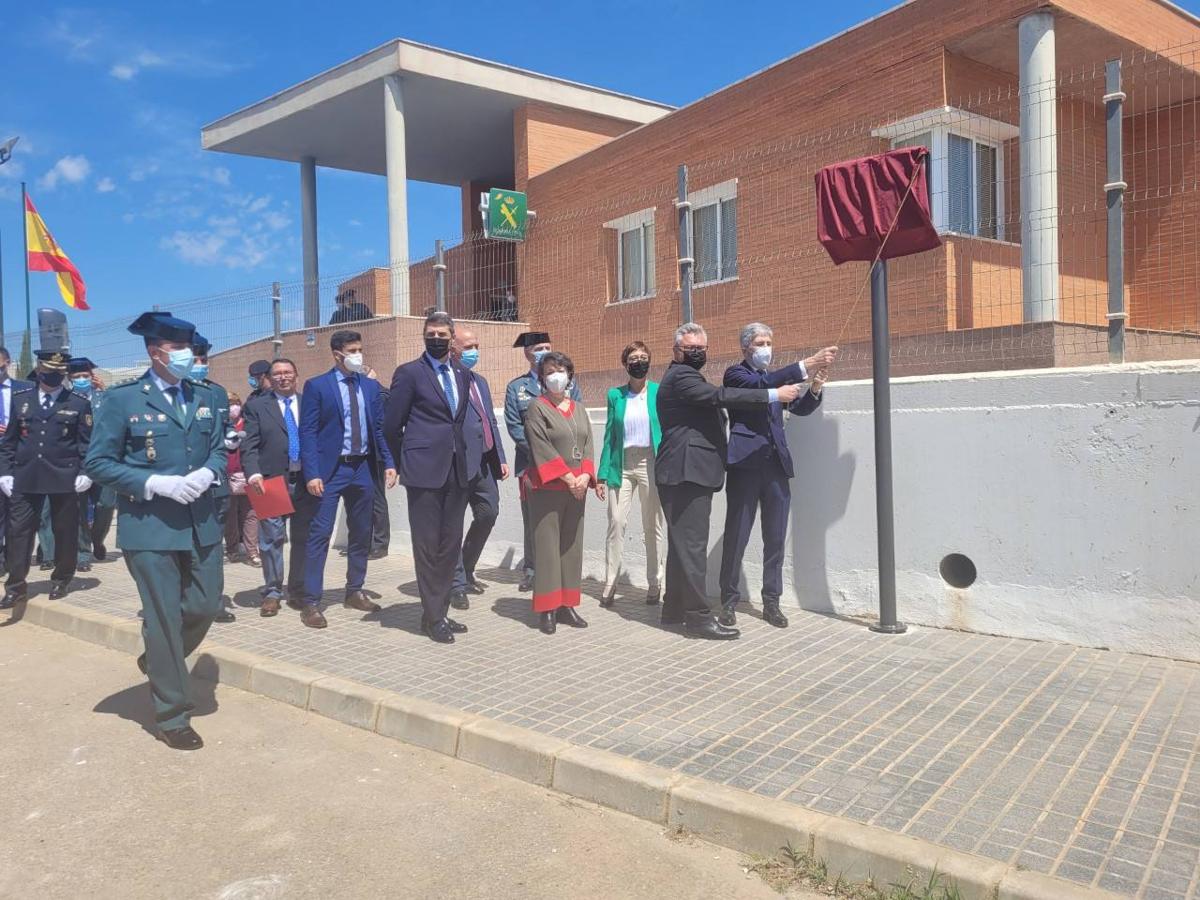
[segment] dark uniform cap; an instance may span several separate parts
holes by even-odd
[[[144,312],[127,328],[132,334],[169,341],[191,343],[195,332],[195,326],[191,323],[173,316],[171,313],[163,311]]]
[[[69,356],[66,352],[59,350],[37,350],[36,355],[38,365],[43,368],[52,371],[59,371],[66,372]]]
[[[94,364],[88,357],[74,357],[69,360],[67,364],[67,369],[69,374],[75,374],[89,372],[95,368]]]
[[[248,375],[255,377],[261,377],[268,374],[271,368],[270,362],[263,360],[258,360],[250,364],[248,371]]]
[[[543,343],[550,343],[550,335],[546,332],[525,332],[518,335],[513,346],[515,348],[522,348],[534,346]]]
[[[208,356],[211,349],[211,342],[197,331],[192,338],[192,349],[194,356],[200,357],[204,357]]]

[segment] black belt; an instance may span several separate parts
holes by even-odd
[[[355,464],[364,461],[368,458],[368,454],[345,454],[339,456],[339,462],[350,464]]]

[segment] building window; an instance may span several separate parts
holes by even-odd
[[[604,227],[615,232],[616,246],[615,301],[633,300],[653,296],[655,292],[655,266],[654,207],[605,223]]]
[[[737,246],[737,181],[731,180],[689,194],[691,209],[692,251],[694,260],[693,283],[699,285],[727,280],[738,276]]]
[[[944,107],[873,131],[873,135],[891,139],[892,147],[923,146],[931,151],[927,174],[935,227],[940,231],[1004,240],[1004,166],[1002,148],[1004,141],[1016,139],[1019,133],[1016,126],[948,107]]]

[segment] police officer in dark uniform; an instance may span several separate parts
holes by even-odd
[[[88,490],[79,494],[80,513],[79,560],[77,572],[90,571],[92,559],[103,560],[107,557],[105,542],[115,514],[116,498],[115,491],[94,483]],[[71,380],[71,389],[91,402],[93,416],[103,398],[104,392],[94,376],[95,364],[88,357],[73,357],[68,362],[68,376]],[[52,538],[48,541],[38,535],[43,547],[52,543]]]
[[[527,408],[541,393],[540,381],[536,373],[537,362],[553,348],[547,332],[526,332],[518,335],[513,347],[522,348],[531,370],[510,381],[506,389],[504,412],[506,427],[515,445],[514,473],[519,482],[530,461],[530,451],[525,437],[524,418]],[[522,489],[521,508],[524,530],[524,544],[523,577],[519,585],[519,591],[526,592],[533,590],[534,561],[534,548],[528,502]],[[581,401],[582,397],[578,384],[572,384],[568,393],[573,401]]]
[[[208,378],[209,367],[208,359],[211,348],[211,342],[197,331],[193,340],[192,348],[194,359],[190,379],[209,388],[214,393],[214,401],[221,417],[220,426],[223,430],[225,450],[230,451],[238,449],[241,439],[229,420],[229,407],[228,392],[224,387]],[[211,489],[216,505],[216,514],[223,531],[231,503],[231,490],[227,479],[220,479]],[[235,614],[222,602],[222,608],[213,620],[218,623],[229,623],[235,621]]]
[[[79,505],[76,494],[87,491],[93,482],[82,470],[92,431],[91,401],[63,386],[69,357],[65,351],[37,351],[36,387],[13,394],[11,420],[0,442],[0,490],[10,497],[9,575],[0,608],[9,608],[27,598],[27,581],[33,542],[42,508],[48,501],[55,543],[55,562],[50,599],[65,597],[77,567],[79,531]]]
[[[212,486],[226,477],[226,452],[223,445],[223,426],[212,389],[190,379],[194,326],[163,311],[142,314],[128,329],[144,338],[152,366],[142,377],[110,387],[100,408],[86,462],[87,471],[97,482],[114,488],[118,495],[118,544],[141,597],[145,651],[137,665],[149,679],[159,738],[174,750],[196,750],[204,743],[189,723],[192,710],[186,657],[200,644],[223,603],[222,532],[216,518]]]

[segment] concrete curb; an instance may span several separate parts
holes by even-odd
[[[525,729],[237,649],[209,646],[198,655],[193,675],[269,697],[344,723],[461,759],[510,776],[654,822],[685,829],[709,841],[743,853],[773,856],[786,844],[825,863],[831,878],[887,884],[926,881],[934,870],[955,882],[966,900],[1120,900],[1116,894],[1018,868],[922,840],[699,779],[607,752],[580,746]],[[142,652],[139,623],[37,597],[28,603],[23,620],[125,653]]]

